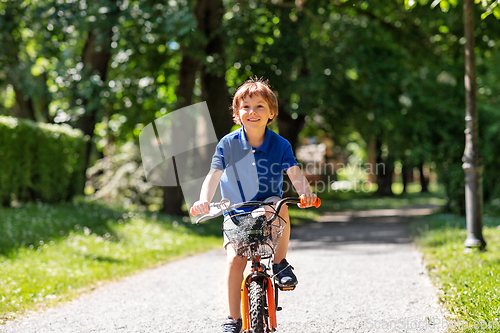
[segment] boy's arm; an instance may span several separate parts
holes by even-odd
[[[287,173],[295,189],[299,196],[305,203],[305,205],[298,204],[300,208],[306,208],[312,206],[316,202],[317,196],[312,191],[308,181],[298,166],[293,166],[288,169]]]
[[[200,194],[200,201],[206,201],[210,202],[215,194],[217,187],[219,184],[220,179],[223,173],[223,171],[218,169],[212,168],[210,170],[203,183],[202,186]]]
[[[204,181],[200,193],[200,199],[193,204],[192,210],[198,214],[204,214],[209,212],[209,206],[210,202],[214,196],[221,177],[224,171],[218,169],[212,168],[209,172]]]

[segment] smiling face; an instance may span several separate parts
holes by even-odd
[[[237,90],[233,98],[232,106],[234,123],[240,125],[246,125],[242,123],[242,117],[240,116],[240,112],[248,112],[243,107],[244,102],[248,100],[259,99],[257,102],[263,102],[262,107],[267,108],[268,111],[273,117],[266,117],[268,126],[277,117],[278,113],[278,102],[275,94],[267,83],[268,82],[255,77],[248,80],[241,86]],[[251,119],[254,122],[258,119]],[[258,105],[257,106],[256,111],[259,110]]]
[[[252,128],[263,128],[274,119],[274,112],[270,110],[270,108],[268,104],[263,97],[259,94],[254,94],[248,96],[242,100],[238,110],[240,124],[249,129]]]

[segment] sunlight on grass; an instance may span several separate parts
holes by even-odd
[[[0,209],[0,226],[4,232],[0,234],[0,322],[13,318],[16,314],[49,306],[61,301],[67,300],[103,281],[116,279],[139,270],[155,266],[177,258],[220,246],[220,225],[216,222],[194,228],[189,222],[185,222],[180,218],[115,211],[96,205],[67,204],[55,205],[29,204],[18,208]]]
[[[465,218],[442,214],[420,219],[411,224],[409,230],[411,236],[424,254],[428,269],[433,280],[440,288],[440,299],[453,317],[449,318],[452,322],[462,321],[467,324],[461,326],[460,332],[479,332],[500,331],[500,218],[485,218],[483,234],[488,244],[485,252],[475,250],[465,255],[463,243],[466,237]],[[485,327],[494,328],[493,330],[485,329]]]

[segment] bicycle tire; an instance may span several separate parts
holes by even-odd
[[[249,311],[251,332],[256,333],[264,333],[264,311],[263,298],[264,296],[262,283],[257,281],[251,281],[249,288],[249,299],[250,307]]]

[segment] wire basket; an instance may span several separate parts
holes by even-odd
[[[251,257],[252,253],[265,258],[269,257],[273,255],[279,242],[281,236],[286,223],[279,215],[273,223],[268,223],[266,216],[257,214],[253,212],[244,213],[232,215],[231,218],[234,224],[224,224],[223,231],[235,250],[237,255],[241,257]]]

